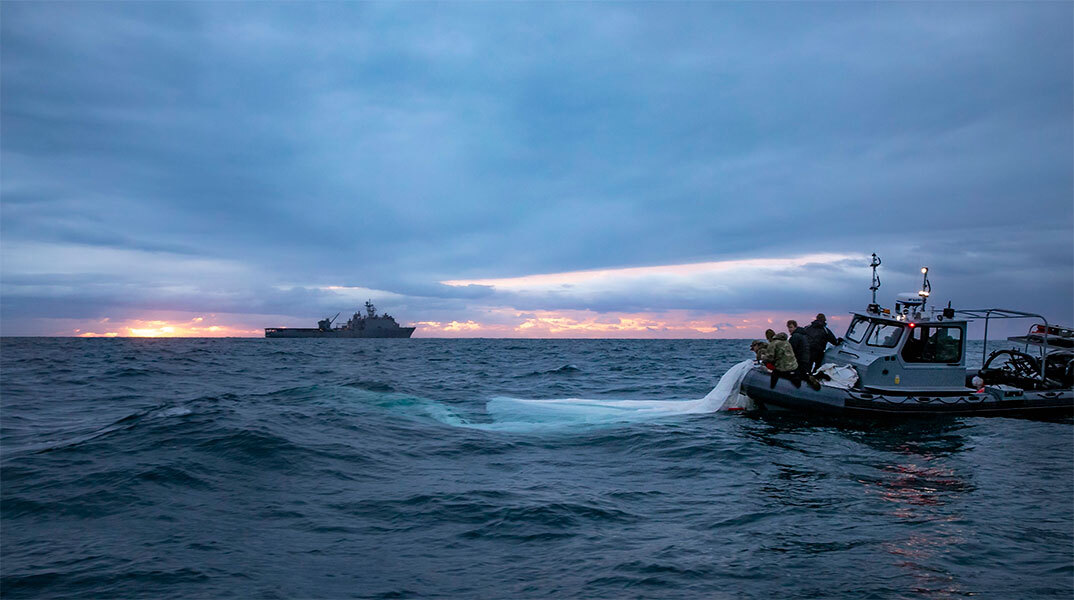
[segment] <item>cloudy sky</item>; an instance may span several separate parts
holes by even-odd
[[[1074,322],[1074,3],[422,3],[2,2],[0,6],[0,163],[2,182],[0,334],[8,335],[258,335],[265,326],[311,326],[318,317],[354,310],[368,297],[423,336],[640,337],[756,337],[772,321],[859,309],[869,301],[869,254],[883,257],[881,300],[918,288],[920,265],[930,265],[934,299],[964,307],[1000,306],[1042,312],[1054,321]]]

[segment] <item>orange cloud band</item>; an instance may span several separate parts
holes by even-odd
[[[468,320],[436,321],[430,320],[408,323],[417,327],[414,337],[568,338],[729,338],[734,339],[763,337],[764,329],[771,328],[783,332],[787,320],[793,318],[804,324],[812,317],[804,314],[758,312],[741,314],[708,313],[677,310],[659,312],[609,313],[581,310],[543,311],[520,311],[508,308],[484,309],[488,321]],[[221,322],[215,315],[184,320],[137,319],[115,322],[106,319],[71,332],[80,337],[143,337],[147,338],[180,337],[263,337],[263,329]],[[829,316],[835,327],[843,322],[843,316]]]
[[[685,311],[669,311],[657,313],[598,313],[591,311],[538,311],[522,312],[512,311],[513,314],[495,316],[498,323],[484,324],[471,320],[464,322],[454,321],[448,322],[426,321],[417,323],[416,337],[522,337],[545,338],[722,338],[735,339],[763,337],[764,330],[768,328],[783,332],[787,320],[794,319],[805,325],[809,320],[808,315],[785,313],[712,314],[701,315]],[[835,325],[844,321],[842,316],[831,316],[831,320]],[[500,309],[492,313],[508,312]]]
[[[224,324],[215,323],[215,315],[211,315],[213,321],[207,322],[204,317],[196,317],[187,321],[147,320],[137,319],[115,322],[105,318],[90,329],[78,328],[73,331],[77,337],[138,337],[151,338],[174,337],[250,337],[263,335],[263,330],[250,329]]]

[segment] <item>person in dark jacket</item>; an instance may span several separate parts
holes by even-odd
[[[819,381],[815,379],[812,373],[811,355],[809,346],[810,340],[803,328],[798,327],[797,321],[788,319],[787,324],[788,333],[790,334],[789,341],[798,363],[798,367],[797,376],[802,380],[808,383],[813,389],[820,390],[820,385]]]
[[[809,371],[814,372],[822,363],[826,345],[829,343],[836,345],[841,344],[841,339],[837,338],[826,326],[826,316],[821,312],[809,326],[800,329],[806,336],[808,340],[809,356]]]
[[[787,328],[789,335],[789,341],[799,366],[799,373],[803,377],[810,372],[810,362],[811,356],[809,348],[809,339],[802,328],[799,328],[796,320],[787,320]]]

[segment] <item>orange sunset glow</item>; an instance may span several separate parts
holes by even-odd
[[[443,322],[425,321],[414,323],[418,328],[415,337],[500,337],[523,338],[714,338],[737,339],[763,337],[764,329],[771,328],[783,332],[787,319],[794,319],[805,325],[813,319],[811,314],[770,313],[720,314],[699,315],[685,311],[671,311],[655,313],[599,313],[591,311],[532,311],[528,312],[497,310],[490,312],[494,323],[480,323],[472,320]],[[828,317],[834,328],[838,329],[845,318],[837,315]]]
[[[812,318],[812,314],[782,313],[700,314],[688,311],[643,312],[635,313],[601,313],[583,310],[541,311],[524,311],[497,308],[486,311],[483,319],[440,321],[430,320],[405,323],[417,327],[414,338],[458,338],[473,337],[506,338],[648,338],[738,339],[763,337],[764,329],[784,330],[786,319],[794,319],[806,325]],[[121,320],[101,319],[71,330],[70,335],[87,338],[263,337],[264,329],[249,325],[230,322],[216,315],[186,319],[133,319]],[[829,315],[833,330],[840,331],[846,319],[839,315]]]
[[[78,337],[92,338],[101,337],[111,338],[118,337],[163,338],[192,337],[251,337],[263,335],[263,330],[244,328],[215,322],[215,315],[211,315],[208,322],[205,317],[195,317],[187,321],[147,320],[134,319],[114,322],[109,319],[102,319],[94,327],[74,329],[74,334]]]

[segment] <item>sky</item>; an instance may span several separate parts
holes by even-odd
[[[880,302],[890,306],[896,293],[920,289],[920,266],[929,265],[934,301],[963,308],[1002,307],[1042,313],[1050,320],[1074,325],[1074,4],[1068,2],[910,3],[481,3],[7,2],[0,11],[0,334],[59,336],[261,336],[266,326],[311,326],[322,317],[357,310],[367,298],[424,337],[594,337],[751,338],[791,317],[803,322],[824,311],[839,330],[870,301],[870,254],[882,257]]]

